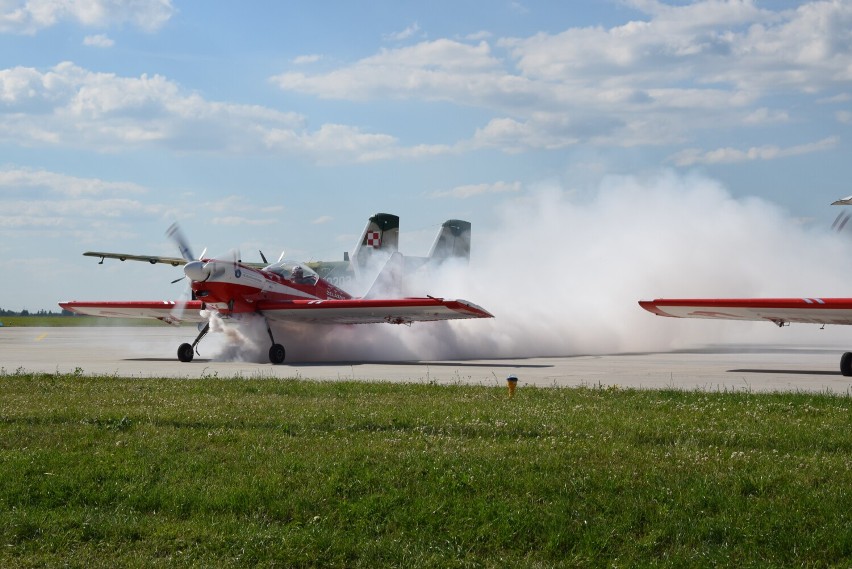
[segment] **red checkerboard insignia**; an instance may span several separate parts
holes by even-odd
[[[381,245],[381,237],[379,232],[368,232],[366,236],[366,244],[375,248],[379,248]]]

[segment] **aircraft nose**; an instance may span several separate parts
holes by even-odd
[[[192,281],[197,282],[204,282],[209,276],[209,270],[207,270],[205,262],[199,261],[191,261],[186,264],[184,268],[185,275]]]

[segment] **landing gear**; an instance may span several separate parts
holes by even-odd
[[[192,360],[198,344],[204,336],[208,333],[210,326],[208,321],[204,326],[192,344],[184,343],[180,345],[177,352],[178,358],[181,362],[191,362]]]
[[[268,334],[272,343],[272,345],[269,351],[269,358],[271,363],[277,365],[283,363],[285,358],[285,348],[280,344],[276,343],[267,319],[265,319],[266,326]]]
[[[852,376],[852,352],[845,352],[841,358],[840,368],[842,375],[848,377]]]
[[[194,351],[192,345],[188,343],[184,343],[179,346],[177,353],[178,359],[182,362],[191,362],[194,355]]]
[[[177,355],[180,362],[191,362],[194,356],[197,352],[197,345],[205,335],[209,332],[210,326],[209,322],[205,324],[192,344],[186,343],[181,344],[177,351]],[[267,320],[265,320],[268,334],[272,343],[268,353],[270,362],[276,365],[283,363],[286,355],[285,348],[280,344],[276,343],[271,329]],[[849,365],[852,366],[852,361]]]
[[[273,344],[269,351],[269,359],[272,364],[280,364],[284,362],[285,356],[285,349],[281,344],[277,344]]]

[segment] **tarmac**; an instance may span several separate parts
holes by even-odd
[[[286,362],[282,365],[237,361],[219,361],[199,356],[191,363],[180,363],[176,357],[177,346],[193,336],[186,328],[158,327],[0,328],[0,376],[24,372],[71,373],[139,378],[249,378],[374,381],[505,386],[508,375],[518,376],[518,389],[531,386],[550,388],[585,386],[607,388],[616,386],[622,388],[699,390],[714,392],[819,392],[852,395],[852,378],[843,377],[839,371],[839,361],[844,348],[836,346],[813,346],[725,345],[703,346],[672,352],[559,356],[513,359],[439,361],[343,362]],[[206,345],[204,353],[216,353]]]

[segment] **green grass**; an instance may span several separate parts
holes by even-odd
[[[852,562],[852,450],[850,398],[827,395],[521,388],[514,399],[507,398],[505,388],[371,383],[325,383],[270,379],[150,380],[1,372],[0,380],[0,566],[145,567],[151,566],[412,567],[738,566],[849,566]]]
[[[69,316],[49,315],[43,316],[32,315],[28,316],[0,316],[0,323],[4,327],[69,327],[108,326],[164,326],[161,321],[154,319],[106,318],[94,316]]]

